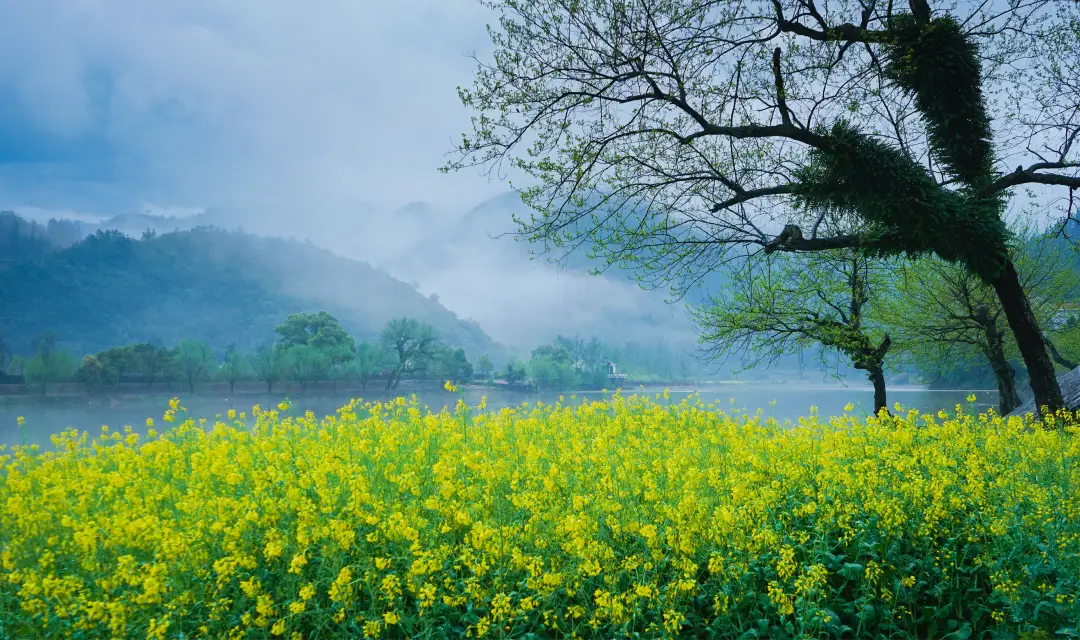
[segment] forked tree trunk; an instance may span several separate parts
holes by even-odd
[[[1064,407],[1064,401],[1042,332],[1033,313],[1027,296],[1021,285],[1013,262],[1010,258],[992,283],[1006,316],[1030,376],[1030,383],[1036,407],[1041,411],[1043,406],[1052,412]]]
[[[854,368],[865,371],[874,388],[874,414],[879,416],[883,409],[888,413],[887,404],[886,385],[884,375],[884,359],[891,346],[891,337],[886,334],[878,346],[871,349],[868,345],[860,350],[850,354]]]

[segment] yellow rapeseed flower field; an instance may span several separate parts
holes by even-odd
[[[1071,417],[1059,429],[988,414],[895,415],[876,418],[808,418],[788,427],[754,416],[730,416],[696,399],[680,402],[616,395],[605,401],[488,412],[462,404],[434,415],[409,400],[349,405],[327,418],[259,410],[210,422],[191,419],[176,401],[168,408],[165,433],[103,432],[96,440],[72,430],[54,437],[55,452],[20,448],[0,453],[0,638],[648,637],[1016,637],[1039,632],[1076,634],[1080,610],[1080,431]]]

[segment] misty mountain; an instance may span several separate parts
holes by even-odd
[[[405,280],[419,282],[422,289],[437,291],[448,306],[475,318],[502,341],[531,347],[535,336],[561,334],[597,335],[610,342],[662,340],[683,351],[694,351],[695,333],[683,304],[667,304],[667,291],[645,291],[628,274],[613,268],[598,276],[589,272],[595,264],[589,261],[583,249],[553,264],[547,255],[533,255],[543,248],[527,244],[512,235],[516,228],[512,216],[528,217],[529,212],[516,193],[507,193],[488,200],[442,224],[437,231],[419,237],[411,249],[385,261],[387,269]]]
[[[309,243],[199,227],[137,240],[115,231],[97,233],[67,248],[53,248],[45,254],[9,263],[0,272],[0,335],[18,351],[26,351],[34,337],[52,331],[66,348],[81,353],[132,342],[157,340],[170,345],[186,338],[204,339],[219,351],[231,344],[250,349],[274,339],[273,328],[292,312],[326,310],[338,317],[347,330],[363,340],[374,340],[390,318],[409,316],[432,324],[449,344],[465,349],[471,359],[486,354],[501,360],[506,349],[495,342],[476,323],[461,319],[434,299],[369,264],[344,258]]]
[[[682,304],[666,304],[667,291],[645,291],[617,269],[595,277],[582,250],[557,266],[531,257],[529,245],[505,234],[514,230],[512,214],[527,215],[527,210],[516,193],[510,192],[490,199],[465,212],[453,211],[420,200],[389,212],[364,202],[342,202],[311,207],[302,203],[235,203],[214,207],[196,215],[179,217],[138,214],[119,215],[97,224],[80,223],[86,233],[109,228],[137,238],[149,228],[160,233],[210,226],[266,236],[307,240],[338,255],[378,265],[397,278],[415,285],[425,296],[434,294],[441,303],[461,316],[475,318],[497,341],[527,350],[545,342],[556,334],[596,336],[613,343],[662,340],[682,352],[694,351],[695,334]]]

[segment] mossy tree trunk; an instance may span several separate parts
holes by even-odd
[[[875,347],[871,347],[863,335],[857,333],[858,341],[854,343],[862,347],[849,353],[855,368],[866,372],[874,388],[874,414],[879,416],[883,409],[888,414],[886,385],[884,375],[884,359],[892,344],[891,336],[885,335],[880,343]]]

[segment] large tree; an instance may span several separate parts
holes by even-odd
[[[891,338],[875,312],[885,274],[879,261],[851,249],[805,255],[774,256],[769,260],[743,270],[729,288],[719,293],[707,304],[696,308],[693,315],[701,330],[701,339],[710,355],[740,354],[746,366],[753,366],[820,345],[822,355],[839,353],[848,359],[854,368],[865,371],[874,388],[874,412],[879,413],[888,406],[884,376],[885,360],[891,345]]]
[[[274,329],[279,336],[279,344],[287,349],[300,345],[310,346],[321,351],[333,360],[347,361],[351,358],[355,348],[355,342],[334,316],[324,311],[313,313],[298,313],[289,315],[282,324]]]
[[[1077,113],[1067,110],[1069,84],[1042,82],[1011,92],[1021,78],[1068,78],[1078,59],[1075,40],[1052,41],[1074,15],[1051,0],[946,4],[896,0],[747,0],[735,3],[704,0],[494,0],[501,26],[491,30],[495,58],[479,65],[473,88],[460,90],[463,102],[478,113],[447,169],[511,167],[534,183],[521,193],[534,214],[519,220],[522,237],[566,251],[583,245],[604,264],[633,269],[646,284],[669,285],[681,294],[711,271],[735,259],[755,260],[770,252],[815,252],[847,248],[873,254],[931,254],[962,266],[994,289],[1024,360],[1038,404],[1058,409],[1064,402],[1041,331],[1012,261],[1004,214],[1011,192],[1026,185],[1080,187],[1076,149]],[[832,233],[820,222],[832,211],[857,218],[858,233]]]
[[[1015,383],[1016,373],[1010,360],[1017,355],[1016,343],[1010,338],[1002,307],[992,288],[964,269],[934,257],[928,257],[900,267],[897,274],[897,295],[890,297],[886,317],[897,343],[897,348],[923,370],[940,374],[959,361],[983,359],[993,372],[999,392],[999,411],[1004,416],[1022,404]],[[1080,280],[1068,252],[1060,242],[1046,237],[1032,237],[1030,233],[1020,233],[1024,240],[1017,249],[1015,260],[1022,285],[1031,299],[1033,313],[1041,325],[1047,325],[1061,306],[1075,298],[1080,290]],[[1065,359],[1048,339],[1047,346],[1056,362]]]
[[[437,332],[429,325],[412,318],[397,318],[388,322],[380,337],[380,345],[384,354],[387,367],[390,373],[387,383],[387,390],[394,390],[407,370],[421,371],[426,369],[429,364],[433,363],[441,347]]]

